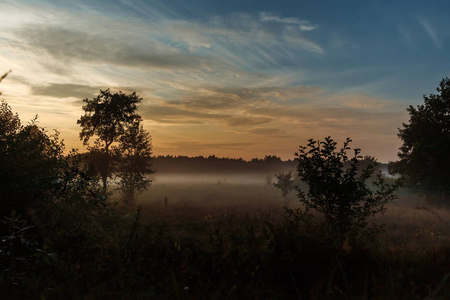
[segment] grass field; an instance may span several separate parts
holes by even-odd
[[[120,205],[103,208],[82,204],[54,206],[48,215],[40,215],[42,224],[39,228],[45,239],[44,248],[30,251],[31,244],[24,245],[11,252],[7,280],[2,282],[0,292],[5,298],[60,299],[450,299],[450,210],[428,206],[419,196],[403,191],[396,203],[390,204],[385,214],[375,217],[374,222],[384,225],[384,232],[370,239],[351,240],[338,244],[324,234],[321,228],[288,221],[283,207],[284,201],[280,191],[265,184],[264,175],[250,178],[215,176],[181,179],[171,176],[155,180],[149,190],[139,196],[136,205]],[[10,233],[25,241],[31,239],[19,225]],[[291,208],[300,206],[293,191],[288,197]],[[28,252],[17,252],[25,247]]]
[[[258,183],[255,179],[252,184],[227,183],[224,179],[219,184],[215,178],[209,181],[198,180],[192,183],[178,183],[174,181],[168,181],[154,182],[149,190],[139,197],[138,204],[142,206],[144,210],[151,214],[171,216],[201,218],[207,216],[219,216],[227,213],[269,215],[275,220],[282,221],[284,214],[284,201],[280,191],[271,186],[265,185],[262,179]],[[444,207],[436,207],[429,205],[422,197],[403,190],[395,202],[389,205],[385,214],[378,216],[374,219],[375,223],[384,225],[384,232],[380,237],[380,241],[395,251],[403,251],[414,250],[421,251],[438,247],[450,246],[450,211]],[[288,195],[289,207],[299,207],[299,203],[294,190]]]
[[[216,238],[223,244],[222,255],[236,251],[235,263],[244,264],[246,268],[254,264],[253,274],[262,269],[266,259],[271,257],[265,271],[270,278],[263,279],[265,285],[271,283],[270,291],[250,289],[249,294],[228,294],[216,286],[217,298],[211,295],[210,299],[231,298],[237,295],[263,299],[272,297],[288,299],[293,296],[303,299],[422,299],[447,299],[450,293],[450,213],[447,209],[429,206],[422,198],[406,191],[401,191],[398,201],[389,205],[386,213],[375,218],[374,223],[384,224],[384,231],[369,246],[351,245],[347,254],[329,244],[319,236],[305,235],[301,228],[294,232],[285,228],[284,200],[281,196],[281,192],[270,186],[264,185],[264,181],[240,184],[229,180],[219,180],[215,178],[208,181],[199,181],[183,184],[168,180],[155,181],[150,190],[139,197],[139,204],[143,209],[142,222],[170,224],[172,234],[185,243],[195,242],[197,246],[209,248]],[[291,207],[299,206],[295,191],[288,195]],[[248,261],[243,252],[259,256],[258,262]],[[227,285],[228,277],[222,274],[222,284],[233,290],[233,284]],[[278,267],[274,267],[274,255],[281,255]],[[267,223],[274,225],[273,233],[268,227]],[[242,287],[236,285],[235,289],[242,293]],[[242,269],[235,269],[236,276]],[[283,282],[278,282],[277,278],[283,278]],[[302,279],[307,283],[298,283]],[[248,244],[251,239],[255,244]]]

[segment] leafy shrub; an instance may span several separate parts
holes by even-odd
[[[398,184],[387,184],[380,171],[374,176],[377,164],[374,160],[361,169],[361,162],[360,149],[355,149],[352,157],[347,156],[347,151],[352,149],[348,146],[351,141],[348,137],[342,149],[337,150],[337,143],[328,136],[321,142],[310,139],[307,147],[301,146],[297,155],[298,163],[298,174],[301,180],[308,185],[308,189],[297,188],[299,201],[304,204],[303,208],[293,210],[285,208],[291,217],[303,219],[310,217],[310,210],[316,211],[323,216],[329,237],[333,237],[341,242],[350,233],[367,232],[376,229],[375,225],[369,226],[368,218],[386,210],[385,206],[396,198],[395,192],[398,187]]]

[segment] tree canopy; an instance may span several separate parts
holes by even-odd
[[[80,134],[80,138],[86,146],[92,136],[97,135],[97,140],[101,142],[107,150],[113,142],[116,142],[129,126],[142,119],[136,112],[138,105],[142,99],[134,92],[128,95],[124,94],[120,91],[117,93],[113,93],[108,89],[106,90],[100,90],[100,94],[96,97],[92,99],[85,98],[83,102],[87,103],[82,107],[85,113],[77,122],[82,128]]]
[[[115,142],[119,142],[119,139],[124,135],[128,128],[132,126],[137,122],[141,121],[141,117],[136,112],[138,105],[142,99],[134,92],[128,95],[121,92],[113,93],[108,89],[106,90],[101,90],[98,96],[92,99],[84,98],[85,105],[82,107],[85,113],[77,122],[82,128],[79,136],[85,145],[88,145],[91,137],[97,136],[94,148],[96,152],[102,154],[103,165],[101,173],[103,184],[103,193],[106,194],[107,186],[107,179],[110,174],[110,164],[111,158],[110,147]]]
[[[401,159],[390,164],[389,169],[391,174],[400,174],[405,182],[413,189],[428,196],[430,200],[446,198],[450,195],[450,85],[450,78],[443,78],[437,88],[438,93],[427,96],[423,96],[425,103],[416,107],[410,105],[407,110],[410,116],[409,123],[403,123],[403,127],[399,129],[398,136],[403,141],[403,145],[399,149],[398,157]]]

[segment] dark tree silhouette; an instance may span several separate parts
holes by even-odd
[[[403,142],[398,155],[401,160],[389,164],[389,172],[392,174],[400,174],[405,182],[410,187],[415,190],[426,195],[428,200],[433,201],[438,201],[447,200],[450,195],[450,79],[444,77],[437,88],[437,94],[424,95],[424,104],[420,105],[416,107],[410,106],[407,110],[410,116],[410,120],[407,124],[403,123],[403,128],[400,128],[398,135]]]
[[[151,184],[151,180],[146,175],[153,173],[151,161],[152,148],[151,137],[148,131],[146,131],[140,123],[136,122],[133,126],[129,127],[119,140],[119,146],[115,147],[116,167],[116,173],[120,180],[120,190],[124,193],[125,199],[128,203],[134,203],[135,198],[135,194],[139,193],[148,188]]]
[[[393,192],[398,188],[397,184],[387,184],[379,171],[373,183],[374,189],[369,188],[368,184],[375,172],[377,163],[375,161],[361,169],[361,162],[360,149],[353,149],[354,154],[351,158],[347,154],[351,140],[347,139],[341,149],[337,150],[337,143],[328,137],[321,142],[310,139],[307,147],[301,146],[297,155],[298,163],[298,177],[309,187],[305,190],[297,186],[299,200],[305,205],[306,212],[312,209],[323,215],[330,236],[342,240],[348,234],[352,232],[358,232],[369,228],[367,218],[374,215],[385,211],[385,205],[397,198]],[[296,217],[307,215],[302,207],[295,210],[288,209],[288,213]]]
[[[277,180],[277,182],[273,183],[274,187],[281,190],[283,196],[287,205],[288,202],[287,197],[288,193],[292,191],[294,187],[294,181],[292,177],[292,171],[289,172],[285,174],[285,173],[274,174]]]
[[[1,211],[2,215],[9,214],[11,210],[15,210],[19,213],[26,213],[28,205],[32,205],[42,203],[52,197],[56,184],[60,177],[60,164],[63,154],[64,145],[60,139],[57,131],[54,135],[49,135],[45,130],[35,124],[36,118],[32,120],[30,124],[26,126],[22,125],[17,114],[13,113],[10,107],[6,102],[2,101],[0,107],[0,193]]]
[[[113,93],[108,90],[100,90],[100,94],[96,97],[92,99],[84,98],[85,105],[82,107],[85,113],[77,122],[81,127],[80,138],[86,146],[92,136],[97,136],[94,147],[95,151],[103,154],[104,161],[101,173],[103,185],[103,194],[106,195],[107,187],[107,179],[110,175],[111,171],[111,145],[119,140],[125,133],[130,126],[131,126],[142,119],[136,112],[138,105],[142,99],[134,92],[128,95],[121,93],[123,92]]]

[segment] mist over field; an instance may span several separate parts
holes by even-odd
[[[450,22],[448,0],[368,1],[128,0],[91,1],[87,0],[0,0],[0,299],[54,299],[259,300],[263,299],[360,300],[450,300]]]
[[[208,184],[219,184],[246,185],[256,185],[263,186],[266,182],[266,176],[263,174],[254,173],[256,174],[220,174],[215,173],[209,174],[162,174],[154,175],[151,177],[153,180],[153,185],[157,185],[171,183],[177,183],[189,185]]]
[[[190,185],[207,184],[223,184],[259,186],[267,185],[269,176],[274,183],[275,179],[275,173],[266,172],[268,173],[221,173],[219,169],[217,173],[159,173],[153,174],[148,178],[151,178],[153,186],[162,184],[175,183]],[[387,166],[381,169],[383,175],[387,177],[393,177],[387,171]],[[295,169],[286,171],[291,171],[295,172]]]
[[[272,209],[280,213],[284,202],[280,191],[275,188],[273,184],[276,180],[275,174],[281,172],[237,173],[222,173],[220,169],[213,173],[162,173],[156,173],[149,176],[152,181],[150,189],[138,197],[138,204],[143,205],[163,205],[165,198],[169,199],[171,205],[181,205],[202,207],[203,206],[218,209],[245,204],[251,207],[258,207],[263,208],[267,204],[266,210],[269,211]],[[427,205],[425,198],[411,192],[406,189],[402,189],[399,193],[399,199],[389,206],[388,212],[392,209],[406,208],[413,209]],[[296,207],[300,205],[297,196],[297,192],[294,188],[288,195],[289,204]],[[385,166],[381,166],[382,173],[388,180],[392,179],[392,175],[383,170]],[[294,183],[307,191],[307,187],[297,180]],[[294,171],[295,170],[285,170],[285,172]]]

